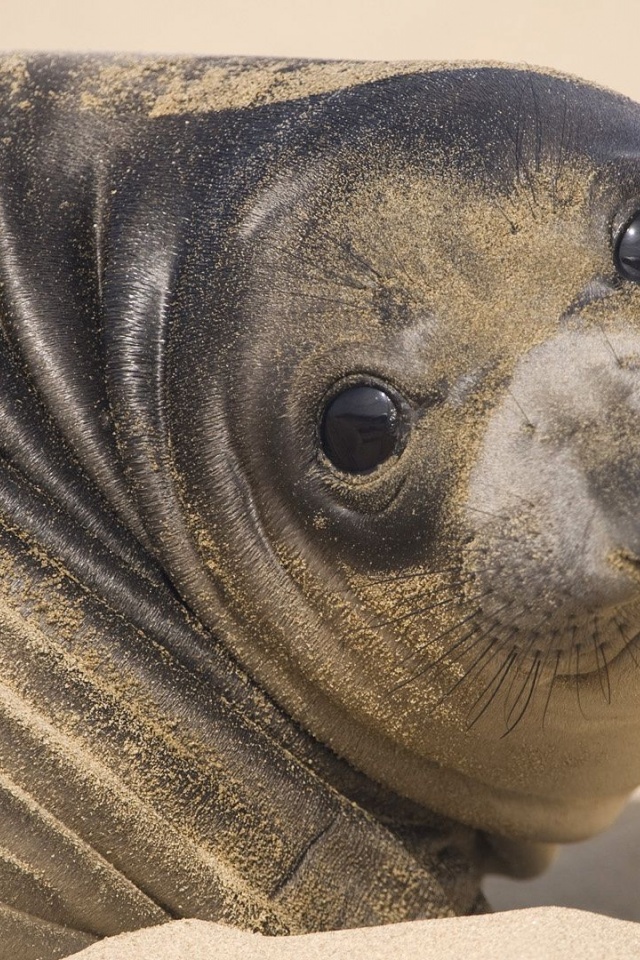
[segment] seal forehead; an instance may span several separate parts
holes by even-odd
[[[548,165],[531,174],[525,184],[519,178],[497,191],[494,185],[447,170],[368,170],[361,183],[342,194],[325,190],[332,171],[322,170],[300,179],[284,178],[266,191],[245,215],[242,237],[263,231],[263,241],[252,245],[252,280],[257,300],[255,309],[277,311],[282,339],[293,338],[293,328],[304,314],[305,343],[327,344],[327,329],[332,329],[331,343],[376,342],[401,358],[406,373],[452,380],[500,362],[502,366],[554,330],[561,316],[597,274],[608,269],[609,238],[591,211],[591,188],[594,172],[585,162],[558,170]],[[267,276],[276,277],[276,283],[266,284]],[[267,226],[271,243],[264,243]]]

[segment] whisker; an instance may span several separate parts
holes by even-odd
[[[481,661],[494,644],[493,638],[483,652],[463,675],[435,706],[440,705],[462,682],[470,677]],[[499,625],[499,620],[495,619],[471,644],[466,651],[467,654],[479,643]],[[449,657],[458,644],[457,644],[442,654],[439,660]],[[511,605],[511,601],[507,601],[502,607],[498,609],[497,613]],[[487,663],[500,651],[501,647],[499,645],[494,652]],[[439,661],[435,661],[435,663],[424,669],[421,673],[425,673]],[[440,670],[436,675],[439,676]],[[482,668],[486,667],[486,663]]]
[[[486,528],[482,530],[482,537],[488,539],[496,539],[514,543],[520,546],[522,545],[521,537],[500,533],[493,530],[487,530]],[[510,519],[497,515],[493,515],[500,519]]]
[[[483,628],[483,623],[478,623],[474,628],[466,633],[428,665],[428,670],[435,668],[441,664],[457,650],[464,646],[471,637]],[[472,643],[468,648],[467,653],[489,632],[490,628],[486,628]]]
[[[462,676],[456,680],[452,687],[442,696],[435,706],[440,706],[460,685],[471,677],[482,661],[493,647],[494,642],[491,638],[488,644]],[[482,638],[478,638],[472,645],[473,648]],[[488,662],[496,655],[497,651],[494,651]],[[484,637],[488,633],[490,633],[491,627],[485,632]],[[485,663],[482,669],[484,669]]]
[[[456,644],[439,657],[437,660],[421,671],[421,676],[440,664],[440,669],[438,669],[434,675],[434,679],[439,679],[442,674],[445,660],[449,657],[455,648],[463,646],[462,642]],[[469,644],[463,655],[466,656],[489,634],[495,625],[494,623],[487,628]],[[479,624],[475,629],[467,634],[464,639],[464,644],[482,627]],[[467,673],[460,680],[466,679]],[[489,646],[493,645],[491,640]]]
[[[472,616],[476,616],[482,612],[482,608],[480,605],[473,614],[465,618],[443,632],[436,637],[423,642],[416,647],[409,657],[406,657],[402,662],[420,653],[427,648],[433,646],[440,640],[454,629],[468,621]],[[508,600],[494,613],[499,613],[503,610],[512,605],[512,601]],[[456,648],[457,644],[445,651],[443,658],[447,656]],[[482,599],[493,591],[489,590],[481,595]],[[494,626],[499,622],[496,620]]]
[[[631,657],[637,669],[640,665],[633,652],[632,647],[634,643],[640,636],[640,632],[630,639],[629,639],[623,631],[622,626],[616,618],[614,621],[626,645],[626,649]]]
[[[610,350],[616,362],[617,366],[621,367],[622,363],[620,358],[617,354],[612,344],[610,339],[606,333],[603,325],[600,321],[596,321],[596,325],[599,327],[600,331]]]
[[[312,269],[311,279],[327,280],[333,281],[339,286],[370,294],[373,288],[372,284],[358,283],[349,273],[340,271],[327,266],[324,259],[318,257],[315,250],[308,254],[299,246],[295,251],[295,258],[294,262],[296,267],[302,263]],[[286,274],[293,280],[300,281],[299,271],[286,270]],[[326,237],[331,243],[331,236]],[[323,269],[318,269],[321,264]]]
[[[338,297],[332,297],[327,295],[315,294],[301,290],[289,291],[271,287],[271,292],[280,295],[284,295],[291,296],[295,299],[299,299],[310,300],[314,302],[321,302],[328,303],[332,306],[342,306],[351,309],[357,308],[361,305],[355,300],[345,300]]]
[[[437,666],[476,633],[483,626],[479,623],[473,630],[457,641],[437,658],[391,687],[388,692],[393,693],[421,677]],[[479,607],[467,616],[442,632],[439,636],[420,645],[413,651],[398,662],[400,667],[420,653],[426,648],[432,646],[444,637],[475,617],[482,613],[483,608]],[[480,636],[476,638],[468,648],[468,652],[499,624],[499,620],[494,620]],[[511,605],[512,601],[507,601],[494,612],[498,614]]]
[[[519,656],[520,660],[524,661],[534,644],[538,639],[537,631],[544,624],[547,617],[543,616],[535,625],[531,631],[531,636],[525,648],[519,652]],[[512,690],[518,673],[515,673],[505,697],[504,707],[505,713],[504,715],[505,723],[508,723],[507,710],[508,709]]]
[[[456,649],[478,630],[482,625],[478,624],[467,634],[435,660],[430,663],[425,667],[394,685],[388,692],[394,692],[431,670]],[[439,635],[436,640],[422,646],[422,650],[432,642],[435,642],[471,620],[481,612],[481,608],[478,608],[467,616]],[[420,647],[406,656],[399,662],[399,666],[401,666],[421,652]]]
[[[381,627],[392,625],[422,614],[438,607],[457,602],[461,603],[468,603],[485,597],[491,593],[491,589],[467,598],[461,597],[457,594],[452,597],[446,598],[425,606],[414,608],[408,612],[397,617],[384,621],[376,621],[376,626]]]
[[[516,234],[518,232],[518,228],[515,223],[507,214],[500,204],[494,199],[493,201],[494,205],[510,226],[511,232],[512,234]]]
[[[453,571],[457,572],[461,570],[461,565],[459,564],[437,570],[424,572],[399,574],[390,577],[380,578],[368,578],[368,583],[365,585],[374,584],[379,584],[392,583],[405,580],[422,578],[427,579],[433,576],[440,575]],[[468,580],[459,582],[468,582],[476,575],[471,575]]]
[[[507,658],[499,668],[489,682],[483,689],[470,708],[467,715],[468,723],[468,729],[471,729],[481,718],[496,698],[517,656],[517,651],[514,647]],[[497,685],[480,711],[471,719],[473,711],[480,703],[482,699],[497,681]]]
[[[509,728],[511,718],[516,710],[523,696],[529,682],[531,675],[536,667],[536,676],[540,666],[540,656],[539,651],[536,651],[533,661],[530,665],[529,670],[521,686],[515,699],[511,705],[508,712],[505,717],[505,722]]]
[[[576,660],[576,668],[575,672],[576,690],[578,706],[581,714],[586,721],[588,719],[584,712],[581,702],[580,691],[580,684],[579,680],[580,676],[580,652],[581,644],[575,644]],[[572,637],[575,637],[576,627],[574,624]]]
[[[525,681],[517,698],[507,718],[508,729],[502,735],[501,740],[514,730],[524,716],[532,699],[537,683],[540,667],[540,660],[537,654]],[[509,726],[510,719],[528,683],[532,673],[534,672],[533,680],[525,702],[521,710],[513,724]]]
[[[386,275],[374,269],[371,262],[356,252],[355,243],[364,246],[363,237],[352,234],[352,239],[348,244],[347,255],[357,264],[374,275],[376,279],[378,292],[388,290],[390,281],[408,304],[415,304],[415,296],[413,292],[415,286],[415,277],[410,277],[405,268],[405,264],[395,253],[393,245],[385,247],[383,259],[390,261],[393,269],[391,275]],[[379,257],[381,251],[374,251]],[[400,283],[400,278],[405,281]],[[345,250],[344,244],[342,244],[343,250]]]
[[[524,419],[526,425],[531,429],[535,429],[535,426],[525,412],[522,406],[515,396],[513,392],[510,387],[507,387],[507,391],[509,395],[512,399],[518,408]]]
[[[360,266],[363,271],[372,275],[380,282],[384,282],[385,278],[379,271],[375,269],[371,263],[367,261],[364,257],[356,252],[352,243],[348,240],[344,240],[339,243],[339,246],[347,256],[350,259],[355,263]]]
[[[443,631],[436,637],[427,641],[425,641],[417,646],[406,659],[414,656],[423,650],[435,644],[454,630],[463,625],[483,611],[481,607],[477,607],[472,613],[458,621],[450,627]]]
[[[502,490],[506,491],[507,495],[522,501],[531,507],[536,507],[535,503],[527,498],[507,487],[494,483],[490,483],[487,481],[483,481],[485,485],[494,489]]]
[[[604,698],[607,703],[611,704],[611,688],[608,664],[604,651],[605,643],[598,643],[598,631],[597,624],[598,618],[594,616],[594,627],[593,640],[595,656],[598,667],[598,676],[602,693]],[[600,665],[600,657],[602,657],[602,669]],[[604,670],[604,683],[603,680],[603,668]]]
[[[512,518],[499,514],[494,513],[490,511],[479,508],[473,507],[467,504],[466,503],[465,509],[485,515],[498,519],[508,521]]]
[[[554,685],[557,677],[560,661],[562,657],[561,651],[557,650],[556,653],[556,661],[554,667],[554,671],[544,708],[542,720],[542,728],[544,728],[546,717]]]
[[[406,263],[405,259],[397,254],[394,245],[386,245],[384,248],[384,257],[392,262],[396,276],[392,279],[396,280],[399,275],[406,281],[406,285],[401,288],[408,302],[414,300],[414,296],[410,293],[415,287],[415,277],[411,277],[406,270]],[[372,237],[363,238],[361,232],[358,236],[355,231],[351,232],[350,254],[354,254],[354,241],[364,246],[365,238],[368,246]]]
[[[599,644],[600,653],[602,657],[602,661],[605,677],[605,687],[603,687],[602,680],[600,685],[606,701],[609,705],[612,701],[612,690],[610,680],[609,668],[605,653],[605,649],[606,643]],[[600,669],[599,671],[599,677],[600,675]]]

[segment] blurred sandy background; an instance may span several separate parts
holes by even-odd
[[[192,0],[0,0],[0,49],[168,51],[210,54],[257,54],[376,59],[496,59],[552,66],[605,84],[640,100],[640,71],[638,67],[637,24],[640,0],[629,0],[620,6],[597,0],[423,0]]]
[[[640,0],[629,0],[620,7],[598,0],[477,0],[313,0],[164,0],[0,0],[0,49],[16,50],[181,52],[215,55],[238,54],[368,59],[491,59],[551,66],[599,82],[640,100],[637,28]],[[551,903],[570,905],[640,921],[640,804],[637,800],[610,832],[592,841],[564,850],[554,868],[543,878],[527,885],[491,878],[485,886],[495,908]]]

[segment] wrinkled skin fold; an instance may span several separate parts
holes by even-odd
[[[483,65],[357,64],[240,60],[5,57],[0,67],[0,928],[14,958],[63,957],[103,937],[180,918],[202,918],[274,935],[482,913],[481,873],[492,868],[523,875],[543,867],[550,843],[579,838],[607,825],[639,780],[636,639],[640,634],[637,422],[640,397],[640,292],[615,271],[615,236],[640,205],[638,106],[571,78]],[[322,452],[317,424],[330,391],[364,380],[392,388],[407,424],[404,445],[370,474],[351,476],[333,467]]]

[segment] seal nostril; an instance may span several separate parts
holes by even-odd
[[[640,558],[629,550],[621,549],[610,553],[606,559],[614,568],[640,582]]]
[[[618,357],[619,366],[624,369],[632,371],[640,370],[640,355],[628,355]]]

